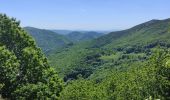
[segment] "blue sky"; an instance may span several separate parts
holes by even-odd
[[[146,21],[153,19],[163,19],[170,18],[170,0],[0,0],[0,11],[1,13],[5,13],[9,16],[12,16],[16,18],[21,21],[21,25],[24,26],[31,26],[39,28],[53,29],[57,29],[86,30],[113,30],[126,29]]]

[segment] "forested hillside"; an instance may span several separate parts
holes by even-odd
[[[126,30],[111,33],[98,38],[91,41],[78,44],[70,48],[65,49],[61,52],[59,52],[52,54],[48,57],[50,61],[51,65],[55,66],[55,67],[59,72],[60,77],[63,77],[65,82],[69,83],[68,84],[62,93],[61,97],[67,100],[72,99],[70,100],[85,98],[88,100],[103,100],[114,99],[123,100],[127,99],[129,100],[134,99],[139,100],[148,99],[146,98],[154,99],[158,98],[163,99],[169,99],[170,95],[170,84],[169,75],[170,71],[168,61],[169,63],[169,52],[170,40],[169,42],[170,34],[170,19],[164,20],[152,20],[148,22],[141,24]]]
[[[141,24],[126,30],[115,32],[113,32],[109,34],[104,36],[97,39],[93,42],[93,47],[102,47],[104,46],[108,48],[116,48],[126,46],[124,47],[131,45],[131,46],[136,44],[139,45],[146,45],[150,43],[157,42],[155,41],[160,41],[164,42],[168,41],[170,36],[169,31],[170,25],[169,27],[170,19],[166,19],[164,20],[152,20]]]
[[[148,22],[141,24],[126,30],[115,32],[110,33],[88,42],[80,43],[70,48],[64,49],[63,51],[56,54],[51,54],[50,59],[51,63],[57,66],[56,68],[60,67],[59,66],[63,69],[62,72],[63,73],[65,72],[64,68],[79,67],[72,64],[78,64],[74,62],[84,63],[88,56],[92,56],[93,61],[94,59],[99,60],[98,63],[100,63],[103,61],[107,60],[112,61],[116,61],[120,62],[121,61],[119,57],[123,56],[124,57],[128,56],[137,57],[139,56],[143,60],[147,58],[151,55],[152,49],[158,46],[166,47],[169,48],[170,44],[169,40],[170,36],[170,24],[169,26],[170,20],[168,19],[164,20],[152,20]],[[61,59],[54,59],[52,58],[57,58],[59,57]],[[56,63],[62,63],[58,65]],[[93,56],[98,56],[93,58]]]
[[[39,47],[41,47],[44,53],[48,54],[49,52],[54,50],[59,49],[66,47],[67,47],[70,42],[70,40],[69,40],[64,36],[49,30],[41,29],[39,29],[31,27],[26,27],[24,28],[34,39],[35,37],[35,40]]]

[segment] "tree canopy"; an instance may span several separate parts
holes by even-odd
[[[0,70],[0,85],[1,89],[0,90],[0,94],[4,97],[10,98],[13,99],[46,99],[48,98],[53,99],[57,99],[63,86],[62,85],[62,81],[58,76],[57,72],[49,65],[47,59],[42,53],[41,49],[37,47],[33,38],[18,25],[21,23],[14,18],[10,18],[4,14],[0,14]]]

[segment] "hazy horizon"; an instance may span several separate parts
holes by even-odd
[[[27,1],[19,0],[15,1],[5,0],[6,1],[1,1],[0,8],[0,12],[16,18],[21,21],[21,26],[24,27],[29,26],[44,29],[70,30],[96,30],[103,31],[120,30],[127,29],[134,26],[147,21],[154,19],[165,19],[170,18],[170,5],[169,7],[170,1],[168,0],[145,0],[141,1],[129,0],[123,1],[125,0],[119,0],[115,1],[111,0],[53,0],[49,1],[45,0],[44,1],[40,0],[31,0]]]

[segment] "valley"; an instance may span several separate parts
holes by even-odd
[[[153,57],[157,57],[169,50],[170,44],[169,37],[170,39],[170,19],[166,19],[164,20],[152,20],[133,27],[129,29],[115,32],[111,32],[108,34],[102,35],[98,33],[93,32],[89,33],[88,37],[81,35],[84,33],[78,32],[72,32],[66,35],[67,39],[72,43],[72,45],[63,47],[61,50],[55,50],[47,55],[50,64],[55,68],[61,78],[68,84],[63,92],[61,97],[67,99],[73,98],[84,97],[89,99],[95,98],[103,100],[111,98],[122,99],[128,98],[131,99],[133,98],[140,99],[147,97],[157,98],[157,94],[150,95],[154,92],[159,92],[157,87],[155,83],[156,79],[156,76],[154,76],[156,66],[154,68],[154,63]],[[129,92],[128,97],[123,95],[127,95],[127,89]],[[74,91],[73,94],[67,92],[69,91]],[[81,93],[79,89],[84,89]],[[85,93],[89,93],[88,95],[84,95]],[[154,90],[150,91],[151,87]],[[110,91],[113,89],[114,93]],[[143,95],[140,93],[147,93]],[[159,85],[164,83],[158,83]],[[76,95],[73,95],[75,91]],[[95,94],[91,94],[92,91]],[[101,95],[95,95],[99,93]],[[157,52],[160,53],[158,56]],[[138,89],[139,87],[143,90]],[[168,55],[168,53],[163,55]],[[82,83],[84,84],[82,88]],[[100,93],[96,92],[100,91]],[[110,92],[107,94],[105,93]],[[169,74],[169,68],[168,71]]]

